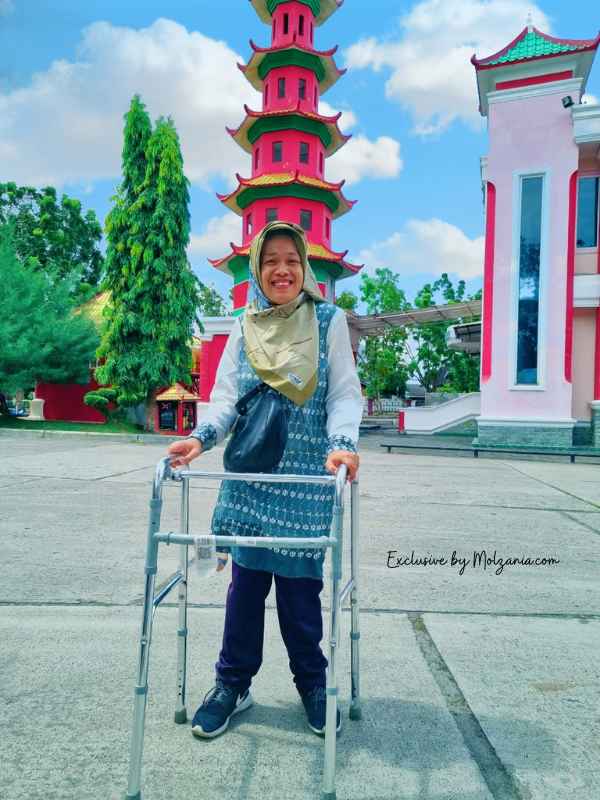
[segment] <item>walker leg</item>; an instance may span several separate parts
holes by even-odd
[[[339,629],[339,585],[341,577],[341,558],[343,547],[343,508],[336,506],[334,508],[334,528],[337,544],[333,547],[332,556],[331,605],[330,613],[329,662],[326,674],[326,715],[324,767],[321,800],[335,800],[336,744],[337,710],[337,698],[338,694],[336,668],[336,652]]]
[[[178,637],[177,656],[177,693],[174,720],[176,724],[183,724],[187,722],[186,700],[187,642],[187,597],[188,575],[188,545],[180,545],[180,563],[179,567],[183,578],[178,585],[178,628],[177,633]],[[184,477],[182,484],[180,524],[181,533],[189,536],[189,479]]]
[[[158,544],[154,539],[154,535],[159,529],[162,500],[154,498],[150,502],[150,516],[147,545],[145,570],[146,574],[141,635],[140,640],[137,684],[134,691],[134,711],[129,768],[128,785],[126,800],[141,800],[141,773],[146,705],[147,701],[149,657],[152,630],[154,587],[157,568],[157,558]]]
[[[350,720],[360,720],[362,715],[360,696],[360,678],[359,645],[360,636],[359,621],[358,569],[359,525],[359,490],[358,484],[355,480],[351,486],[351,578],[353,582],[353,587],[350,594],[351,608],[351,698],[349,716]]]

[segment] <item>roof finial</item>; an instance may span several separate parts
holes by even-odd
[[[527,28],[528,32],[532,32],[533,30],[533,25],[532,14],[531,9],[528,13],[527,18]]]

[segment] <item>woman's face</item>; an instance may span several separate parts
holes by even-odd
[[[278,235],[268,239],[261,252],[261,280],[263,292],[268,299],[275,305],[284,304],[296,298],[302,289],[304,276],[300,257],[292,238],[284,235]]]

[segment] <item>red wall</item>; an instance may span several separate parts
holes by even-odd
[[[228,338],[228,334],[216,334],[211,341],[204,341],[202,344],[200,368],[200,399],[208,403],[215,380],[217,369]]]
[[[100,387],[93,378],[89,384],[60,384],[38,383],[36,387],[35,396],[45,400],[43,413],[46,420],[61,420],[83,422],[104,423],[105,419],[98,411],[84,404],[83,398],[86,393]]]

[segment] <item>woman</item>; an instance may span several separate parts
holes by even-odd
[[[283,394],[288,413],[288,439],[284,455],[274,472],[313,475],[335,473],[341,464],[347,465],[349,481],[358,471],[357,439],[362,412],[362,399],[344,311],[324,301],[307,259],[307,243],[302,228],[286,222],[270,222],[253,241],[250,254],[249,304],[243,316],[236,319],[219,366],[208,412],[188,439],[169,446],[172,467],[181,467],[225,438],[236,417],[235,402],[262,380]],[[228,590],[223,643],[216,667],[216,682],[193,717],[192,733],[210,739],[226,730],[230,717],[252,705],[249,686],[262,661],[265,601],[274,575],[280,629],[289,655],[290,665],[312,731],[323,736],[325,725],[325,669],[328,663],[319,646],[323,634],[320,595],[323,585],[323,551],[232,547],[232,562],[232,579]],[[279,535],[304,537],[327,535],[331,527],[333,487],[307,484],[280,484],[225,481],[221,488],[211,523],[214,535]]]

